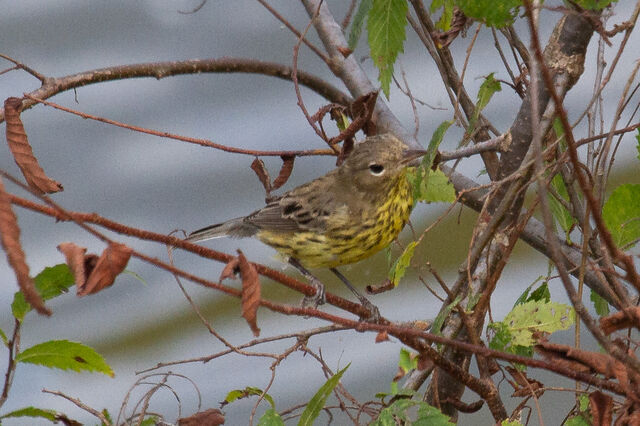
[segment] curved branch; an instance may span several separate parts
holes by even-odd
[[[41,99],[47,99],[59,93],[91,84],[124,79],[152,77],[158,79],[178,75],[204,73],[242,73],[261,74],[291,81],[292,72],[291,67],[277,63],[244,58],[224,57],[223,58],[199,59],[180,61],[155,62],[116,66],[86,71],[61,77],[44,77],[42,87],[29,93],[34,97]],[[353,101],[350,97],[340,90],[319,77],[303,71],[298,71],[297,75],[299,83],[314,91],[331,102],[343,105],[348,105]],[[32,107],[36,102],[31,100],[23,101],[23,110]],[[0,122],[4,121],[4,109],[0,109]]]

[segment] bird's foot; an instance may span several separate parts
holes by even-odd
[[[326,303],[326,297],[324,284],[314,277],[312,275],[311,278],[307,277],[309,280],[309,284],[311,284],[316,290],[315,294],[311,296],[305,296],[302,301],[302,307],[312,306],[313,308],[317,308],[318,306]]]
[[[382,318],[379,310],[377,306],[372,303],[366,298],[363,296],[359,299],[362,307],[368,311],[368,315],[364,316],[360,315],[360,321],[362,322],[375,323],[379,323],[381,318]]]

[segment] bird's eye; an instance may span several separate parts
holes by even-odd
[[[379,176],[383,174],[384,172],[384,166],[374,163],[369,165],[369,169],[372,175],[377,176]]]

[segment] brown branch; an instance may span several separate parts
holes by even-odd
[[[209,140],[189,137],[150,129],[132,125],[82,112],[62,106],[58,104],[38,98],[25,92],[24,96],[32,101],[46,105],[62,111],[67,112],[82,117],[138,132],[165,138],[172,139],[203,146],[221,150],[226,152],[243,154],[254,156],[277,156],[284,157],[305,156],[328,155],[335,155],[334,150],[327,149],[305,150],[273,151],[252,150],[227,146],[213,142]]]
[[[287,80],[291,80],[292,71],[290,67],[276,63],[243,58],[224,57],[216,59],[199,59],[180,61],[156,62],[116,66],[86,71],[61,77],[45,77],[42,86],[29,94],[39,99],[47,99],[56,94],[73,89],[91,84],[124,79],[152,77],[158,79],[179,75],[207,73],[246,73],[267,75]],[[337,88],[318,77],[306,72],[298,71],[298,79],[300,83],[332,102],[344,105],[349,105],[352,99]],[[36,102],[31,100],[24,103],[23,109],[27,109],[33,106]],[[0,122],[4,121],[4,110],[0,110]]]

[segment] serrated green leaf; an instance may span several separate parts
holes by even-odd
[[[368,38],[371,58],[379,71],[379,80],[384,93],[389,99],[390,85],[392,77],[394,64],[397,58],[398,54],[403,52],[403,44],[406,36],[405,31],[407,20],[408,5],[406,0],[373,0],[371,9],[369,11],[367,21]]]
[[[403,252],[398,258],[389,272],[389,278],[396,287],[405,274],[406,270],[409,266],[415,250],[417,243],[416,241],[411,241],[406,247]]]
[[[513,306],[519,305],[531,300],[541,300],[539,299],[534,299],[530,297],[530,293],[533,287],[534,286],[540,281],[545,279],[545,277],[544,276],[540,276],[533,281],[518,298],[515,302]],[[549,302],[550,298],[550,294],[549,296],[549,300],[544,300]],[[548,291],[548,285],[547,287],[547,293]],[[546,284],[546,281],[545,283],[542,284]]]
[[[361,35],[364,21],[371,8],[372,4],[372,0],[362,0],[360,3],[352,21],[351,28],[348,38],[348,45],[351,50],[355,50],[356,47]]]
[[[259,418],[258,426],[284,426],[285,424],[280,415],[276,412],[274,408],[269,408],[271,409],[266,410],[264,414]]]
[[[230,391],[227,395],[224,401],[227,403],[233,402],[239,399],[247,398],[249,396],[260,396],[263,394],[263,390],[259,388],[247,386],[243,389],[238,389]],[[266,392],[263,397],[271,406],[275,410],[275,403],[272,397]]]
[[[567,330],[574,322],[574,311],[572,307],[568,305],[554,302],[544,303],[535,301],[531,301],[520,305],[515,306],[511,312],[505,318],[503,323],[507,325],[512,338],[511,344],[529,347],[535,343],[532,336],[535,331],[551,333],[560,330]]]
[[[312,425],[322,409],[325,405],[326,401],[337,385],[345,371],[349,368],[350,364],[347,365],[347,366],[328,379],[319,389],[309,402],[301,415],[298,426],[310,426]]]
[[[43,418],[53,422],[56,422],[58,413],[56,411],[48,409],[42,409],[31,406],[16,410],[9,413],[0,416],[0,419],[22,417]]]
[[[450,421],[450,417],[441,412],[440,410],[424,402],[420,402],[418,410],[418,415],[416,420],[411,424],[414,426],[455,426],[455,424]]]
[[[597,293],[591,290],[590,295],[590,299],[593,303],[597,314],[600,316],[604,316],[608,315],[610,311],[608,302]]]
[[[640,184],[625,184],[617,187],[613,192],[604,205],[603,209],[602,216],[615,241],[616,245],[622,248],[640,239]]]
[[[428,203],[435,202],[440,202],[453,203],[456,199],[456,194],[454,186],[450,182],[448,177],[439,169],[428,171],[428,184],[425,192],[421,194],[420,200]]]
[[[404,372],[406,375],[410,371],[417,368],[418,360],[416,356],[412,355],[409,351],[404,348],[401,348],[400,353],[398,365]]]
[[[548,194],[548,198],[552,215],[556,221],[565,232],[566,236],[569,242],[569,233],[573,228],[576,223],[575,219],[560,201],[555,198],[552,194]],[[568,192],[563,178],[561,174],[556,174],[550,183],[552,187],[561,198],[568,202],[569,200]]]
[[[500,28],[506,26],[511,25],[518,13],[518,9],[522,4],[521,0],[458,0],[458,5],[465,15],[469,17],[480,21],[489,26]]]
[[[45,302],[59,295],[67,292],[67,289],[74,284],[74,278],[66,264],[61,264],[51,267],[44,268],[34,279],[36,289]],[[12,305],[12,312],[15,318],[22,322],[27,312],[31,311],[31,307],[26,301],[21,292],[15,292],[14,299]]]
[[[511,334],[507,325],[502,322],[493,322],[488,325],[488,329],[493,330],[495,333],[493,337],[489,343],[489,348],[494,350],[503,351],[510,345],[512,338]]]
[[[114,374],[111,368],[105,361],[103,357],[90,347],[80,343],[63,340],[51,340],[31,347],[23,351],[16,356],[16,361],[40,365],[51,368],[58,368],[64,370],[99,372],[114,377]]]

